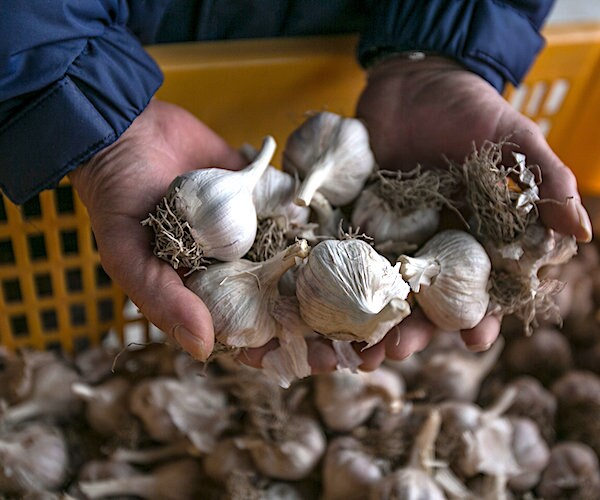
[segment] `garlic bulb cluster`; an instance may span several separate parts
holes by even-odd
[[[435,235],[412,257],[405,255],[399,256],[400,272],[409,283],[419,305],[427,317],[442,330],[451,331],[469,329],[477,325],[486,314],[489,302],[488,284],[491,268],[491,262],[483,246],[472,236],[466,232],[455,230],[446,230]]]
[[[365,341],[369,347],[380,341],[387,332],[410,313],[410,308],[406,300],[409,288],[398,272],[398,266],[392,266],[389,261],[379,254],[368,244],[361,240],[352,239],[348,240],[327,240],[315,245],[309,255],[307,261],[300,269],[296,284],[296,292],[302,317],[315,331],[332,339]]]
[[[270,313],[271,304],[279,295],[277,284],[282,275],[296,264],[297,260],[305,258],[310,250],[306,240],[301,240],[263,263],[256,263],[243,259],[227,263],[217,263],[210,266],[205,270],[197,272],[188,277],[185,284],[201,298],[211,312],[217,341],[228,347],[260,347],[278,334],[280,327]]]
[[[370,147],[368,132],[362,122],[354,118],[346,118],[331,112],[320,112],[311,116],[288,137],[283,154],[283,167],[285,171],[299,175],[303,180],[295,202],[302,206],[309,206],[315,192],[320,191],[334,206],[343,206],[355,199],[375,166],[375,160]]]
[[[257,229],[257,216],[252,193],[260,178],[268,167],[275,150],[275,140],[268,136],[255,160],[243,170],[235,171],[218,168],[208,168],[191,171],[176,178],[170,185],[163,206],[157,206],[156,216],[151,214],[142,224],[152,226],[156,234],[155,253],[158,257],[168,261],[175,267],[201,268],[207,258],[214,258],[223,261],[232,261],[240,258],[252,247]]]

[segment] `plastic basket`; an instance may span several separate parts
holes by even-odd
[[[108,331],[123,339],[133,327],[139,341],[151,335],[151,326],[132,307],[124,307],[127,301],[122,291],[110,281],[101,267],[85,209],[68,184],[64,181],[56,190],[44,192],[22,207],[16,207],[5,198],[0,201],[0,343],[10,349],[28,346],[43,349],[59,348],[69,351],[97,343]],[[354,60],[355,37],[339,37],[241,41],[166,45],[148,48],[165,72],[165,83],[157,96],[188,109],[237,147],[246,141],[258,146],[264,134],[273,134],[281,146],[287,136],[302,120],[306,110],[325,109],[347,115],[353,114],[356,99],[364,84],[364,75]],[[595,137],[600,119],[600,86],[595,83],[600,75],[600,24],[552,27],[546,30],[547,46],[520,89],[508,89],[506,96],[513,105],[539,123],[555,150],[576,173],[583,194],[600,194],[600,141]]]

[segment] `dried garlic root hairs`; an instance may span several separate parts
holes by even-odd
[[[523,233],[528,225],[537,219],[538,213],[535,204],[539,199],[536,175],[530,166],[525,165],[525,155],[513,152],[516,162],[515,166],[507,167],[502,164],[502,147],[512,145],[505,141],[497,143],[486,141],[479,150],[475,149],[462,165],[451,164],[450,169],[464,184],[466,203],[473,216],[475,225],[474,230],[483,240],[492,241],[498,244],[510,244]]]
[[[452,173],[447,170],[436,169],[422,170],[420,165],[409,171],[397,171],[379,170],[374,173],[375,180],[370,186],[378,196],[398,214],[405,214],[417,210],[447,206],[453,210],[457,210],[452,200],[452,196],[459,186],[459,181]]]
[[[560,316],[553,297],[563,288],[560,281],[539,277],[540,269],[545,266],[555,266],[565,263],[576,253],[577,245],[573,237],[558,234],[542,226],[538,219],[537,203],[540,202],[538,185],[541,181],[539,168],[527,165],[523,154],[513,152],[515,164],[509,167],[502,165],[502,149],[507,146],[516,146],[505,141],[498,143],[486,142],[480,150],[475,150],[461,166],[451,165],[450,170],[463,179],[466,201],[474,222],[473,232],[484,245],[492,262],[492,271],[489,284],[490,304],[488,312],[501,315],[513,314],[523,322],[526,334],[530,335],[538,317],[560,323]]]

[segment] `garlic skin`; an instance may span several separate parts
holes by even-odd
[[[198,253],[204,258],[213,258],[223,261],[231,261],[241,258],[252,247],[257,229],[257,217],[252,193],[258,181],[267,168],[275,150],[275,140],[267,135],[257,158],[243,170],[235,171],[218,168],[209,168],[194,170],[177,177],[169,186],[166,199],[179,220],[169,222],[181,225],[187,223]],[[152,225],[157,233],[157,245],[154,252],[160,257],[171,262],[174,267],[178,268],[177,253],[169,255],[169,249],[162,251],[158,244],[161,227],[160,221],[157,217],[151,216],[142,223]]]
[[[348,432],[362,424],[372,415],[376,408],[386,405],[391,406],[398,406],[404,391],[404,384],[402,378],[387,367],[380,367],[372,372],[360,372],[354,373],[344,370],[316,376],[314,380],[314,402],[321,418],[328,429],[337,432]]]
[[[295,202],[301,206],[309,206],[315,192],[319,190],[334,206],[341,206],[349,203],[357,197],[375,165],[375,160],[370,147],[369,136],[366,128],[360,120],[353,118],[346,118],[331,112],[319,112],[309,118],[288,137],[283,154],[283,170],[293,174],[298,173],[303,180]]]
[[[253,192],[253,197],[257,215],[259,219],[270,218],[283,218],[287,224],[303,224],[307,223],[310,215],[310,208],[299,206],[294,202],[299,187],[299,183],[298,179],[291,175],[270,165],[259,180]]]
[[[361,500],[367,497],[370,487],[382,479],[385,471],[389,466],[384,460],[378,459],[366,451],[358,440],[350,436],[339,436],[332,439],[328,446],[324,459],[322,476],[323,480],[323,500]]]
[[[69,460],[67,446],[61,432],[56,428],[38,423],[34,423],[22,429],[0,437],[0,493],[19,494],[30,492],[41,492],[59,488],[66,479]]]
[[[441,329],[447,331],[454,331],[474,328],[486,314],[489,302],[488,283],[491,270],[491,262],[483,246],[472,236],[464,231],[447,230],[436,234],[412,257],[403,255],[398,258],[401,274],[409,283],[419,305],[429,320]]]
[[[290,431],[291,435],[282,437],[277,440],[269,440],[258,437],[245,436],[236,439],[236,444],[242,449],[248,450],[258,471],[267,476],[275,479],[296,480],[305,478],[315,467],[325,452],[326,446],[326,438],[317,420],[307,416],[295,414],[290,416],[286,424]]]
[[[306,262],[299,271],[296,284],[296,293],[300,306],[301,315],[308,325],[317,332],[331,339],[365,341],[369,347],[380,341],[388,331],[410,313],[410,308],[406,299],[410,289],[398,273],[398,265],[393,266],[367,243],[360,240],[325,240],[314,246]]]
[[[309,246],[305,240],[300,240],[265,262],[257,263],[245,260],[240,260],[229,263],[219,263],[209,266],[206,270],[194,273],[187,278],[185,285],[202,299],[211,313],[217,341],[227,346],[236,347],[260,347],[277,335],[280,327],[268,310],[279,295],[277,284],[282,275],[296,264],[296,260],[306,257],[309,251]]]
[[[364,189],[355,202],[351,217],[352,226],[359,229],[373,239],[377,247],[382,244],[399,243],[421,245],[434,234],[439,224],[440,212],[438,208],[430,208],[418,209],[405,214],[399,214],[390,208],[388,204],[371,189]]]

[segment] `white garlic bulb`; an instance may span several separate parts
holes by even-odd
[[[398,265],[393,266],[367,243],[361,240],[351,239],[349,240],[328,240],[318,243],[312,250],[306,262],[299,271],[296,284],[296,293],[300,306],[301,315],[308,325],[318,333],[337,340],[350,340],[365,341],[370,346],[380,341],[388,331],[410,313],[410,308],[405,299],[410,289],[398,273]]]
[[[253,244],[257,227],[257,218],[252,193],[258,181],[267,168],[275,150],[275,140],[269,136],[264,139],[262,148],[255,160],[244,169],[237,171],[215,168],[198,169],[179,176],[171,183],[162,207],[158,205],[156,215],[152,215],[142,223],[153,227],[156,233],[155,254],[171,263],[175,267],[199,268],[203,258],[213,258],[224,261],[230,261],[241,258]]]
[[[417,209],[401,214],[396,211],[370,188],[364,190],[357,199],[353,207],[351,218],[352,226],[359,229],[373,239],[376,245],[395,243],[399,243],[420,245],[433,235],[438,226],[440,218],[440,210],[434,207]]]
[[[271,218],[284,218],[287,224],[305,224],[308,220],[310,213],[309,207],[301,207],[294,202],[300,184],[299,179],[269,164],[266,171],[260,178],[253,192],[253,197],[258,219]],[[245,143],[240,147],[240,151],[249,162],[255,161],[258,152],[251,144]]]
[[[210,266],[205,270],[196,272],[188,277],[185,284],[203,300],[211,313],[217,341],[227,346],[236,347],[260,347],[277,335],[280,327],[269,311],[272,302],[279,297],[278,281],[286,271],[296,265],[297,259],[305,258],[309,251],[309,246],[305,240],[301,240],[264,262],[257,263],[246,260],[239,260],[227,263],[217,263]]]
[[[283,154],[283,169],[291,173],[297,173],[304,179],[295,202],[302,206],[309,206],[314,192],[319,191],[335,206],[348,204],[357,197],[374,167],[376,161],[370,148],[368,131],[360,120],[353,118],[346,118],[331,112],[321,112],[313,115],[289,136]]]
[[[429,320],[443,330],[450,331],[469,329],[477,325],[486,314],[489,302],[488,283],[491,270],[490,260],[483,246],[472,236],[464,231],[446,230],[435,235],[412,257],[403,255],[398,258],[401,274],[409,283],[416,296],[416,300]]]

